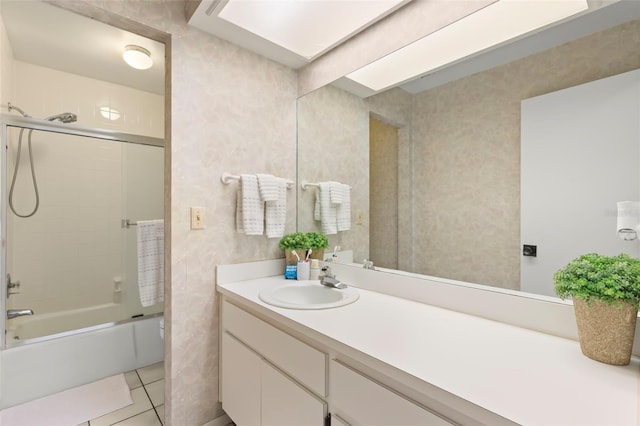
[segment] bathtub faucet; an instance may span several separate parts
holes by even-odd
[[[32,310],[30,309],[8,309],[7,312],[7,318],[10,319],[22,316],[28,315],[32,315],[34,314]]]

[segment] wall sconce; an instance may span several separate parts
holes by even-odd
[[[622,201],[617,203],[617,233],[620,239],[627,241],[629,241],[637,239],[640,232],[640,202],[634,201]]]
[[[150,68],[153,64],[150,52],[146,49],[142,47],[135,45],[126,45],[124,51],[122,55],[125,62],[130,66],[136,69],[144,70]]]

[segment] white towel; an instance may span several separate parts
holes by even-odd
[[[137,221],[137,248],[138,270],[138,284],[140,296],[140,300],[143,307],[147,307],[164,301],[164,220]]]
[[[321,226],[322,232],[328,235],[332,235],[337,233],[337,214],[335,206],[331,204],[330,195],[330,182],[319,182],[319,188],[320,208]]]
[[[318,188],[315,193],[314,217],[314,220],[319,221],[321,221],[320,208],[320,189]]]
[[[351,213],[350,186],[343,184],[339,184],[339,188],[335,191],[341,193],[341,197],[342,202],[336,208],[337,231],[347,231],[351,229]]]
[[[258,184],[260,195],[263,201],[277,201],[280,196],[280,191],[278,178],[268,174],[257,174]]]
[[[267,238],[281,238],[284,234],[286,222],[286,212],[287,208],[286,197],[286,193],[287,189],[286,184],[286,179],[275,177],[274,180],[277,196],[275,200],[266,201],[265,206],[265,225]]]
[[[264,230],[264,203],[260,196],[257,177],[253,175],[242,174],[238,194],[240,201],[240,213],[242,220],[242,231],[247,235],[262,235]]]
[[[344,196],[343,193],[343,184],[342,184],[338,182],[329,182],[330,190],[330,199],[332,204],[335,205],[339,205],[343,203]]]

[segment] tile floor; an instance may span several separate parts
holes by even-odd
[[[78,426],[109,426],[113,425],[122,426],[163,426],[164,414],[164,364],[162,362],[125,373],[125,378],[129,386],[134,403],[121,409],[84,423]]]

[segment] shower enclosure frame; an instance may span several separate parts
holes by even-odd
[[[3,149],[0,157],[0,170],[6,171],[8,162],[8,131],[10,127],[49,132],[74,136],[87,137],[105,140],[161,147],[165,147],[165,140],[161,138],[139,135],[103,129],[87,127],[73,124],[67,124],[39,119],[2,113],[0,117],[0,145]],[[7,176],[3,174],[0,178],[1,183],[0,188],[1,205],[0,214],[1,227],[0,232],[0,305],[1,309],[0,314],[0,350],[6,348],[7,300],[7,209],[8,201],[7,186]]]

